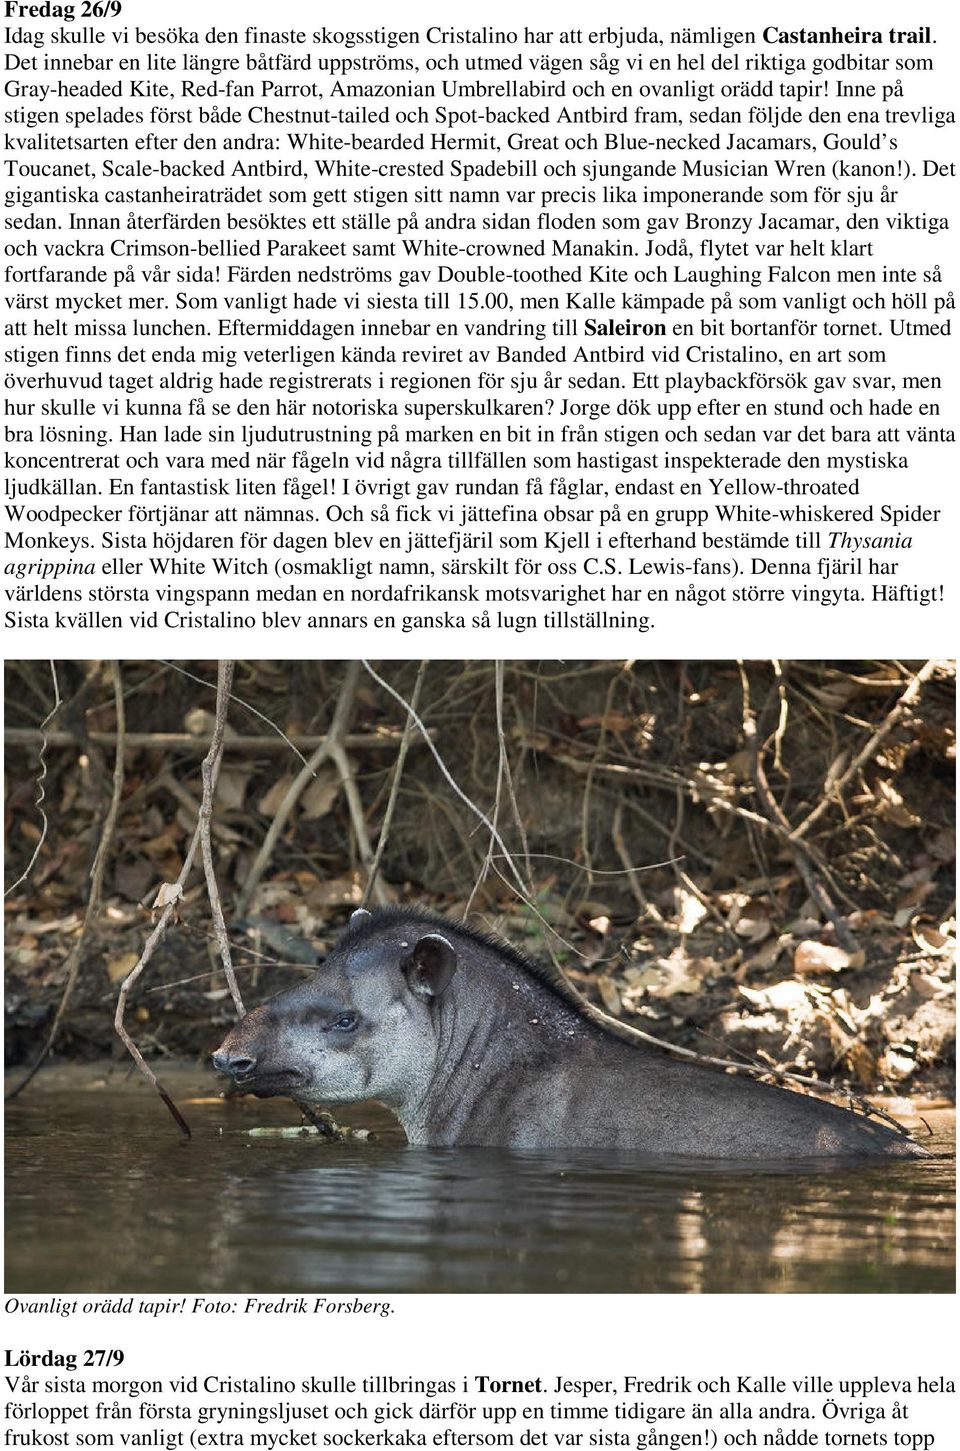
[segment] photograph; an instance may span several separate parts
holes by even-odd
[[[5,667],[6,1294],[476,1294],[954,1293],[955,662],[947,659],[729,659],[686,660],[7,660]]]

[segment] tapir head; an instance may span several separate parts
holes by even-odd
[[[456,949],[443,934],[401,916],[380,926],[366,911],[358,911],[320,969],[306,982],[276,995],[238,1021],[212,1058],[215,1068],[232,1076],[240,1089],[260,1096],[289,1095],[309,1101],[342,1103],[374,1098],[396,1107],[426,1090],[437,1053],[437,1002],[449,985],[457,967]]]

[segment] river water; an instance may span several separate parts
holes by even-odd
[[[648,1160],[594,1153],[411,1149],[376,1108],[356,1109],[348,1121],[379,1129],[378,1145],[330,1145],[314,1135],[283,1136],[298,1115],[289,1102],[220,1101],[215,1078],[173,1072],[168,1081],[192,1126],[193,1140],[182,1142],[162,1106],[139,1081],[81,1067],[42,1075],[6,1112],[6,1292],[645,1292],[951,1292],[954,1287],[954,1115],[941,1109],[922,1113],[933,1135],[914,1117],[910,1124],[939,1157],[926,1161],[890,1161],[867,1167]]]

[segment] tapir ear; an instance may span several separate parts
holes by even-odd
[[[441,935],[432,933],[421,937],[403,961],[402,966],[410,989],[416,996],[427,999],[437,997],[445,990],[452,978],[457,964],[456,952],[450,942]]]
[[[354,928],[372,920],[372,914],[367,910],[363,908],[357,908],[351,915],[349,919],[348,926]]]

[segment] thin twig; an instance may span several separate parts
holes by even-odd
[[[788,720],[789,707],[784,674],[781,661],[777,659],[772,659],[771,663],[776,679],[780,706],[777,726],[774,735],[774,766],[782,775],[786,775],[782,760],[782,746]]]
[[[220,660],[218,665],[217,702],[215,722],[209,750],[201,766],[202,795],[197,824],[200,836],[203,863],[214,933],[224,973],[238,1017],[242,1017],[245,1010],[234,970],[215,870],[211,838],[211,825],[216,786],[222,760],[227,711],[235,662]]]
[[[233,735],[224,742],[224,754],[264,756],[278,756],[290,750],[303,762],[307,761],[303,751],[312,751],[325,740],[325,736],[314,734],[303,735],[292,738],[281,732],[277,737]],[[183,732],[128,732],[123,740],[126,751],[151,750],[197,755],[205,754],[209,745],[209,737]],[[38,728],[11,728],[4,729],[3,736],[5,745],[24,746],[45,743],[47,748],[77,748],[84,744],[79,735],[67,729],[46,732]],[[387,750],[395,748],[399,742],[397,733],[389,731],[351,733],[345,736],[343,743],[348,750]],[[91,731],[86,738],[90,743],[113,749],[117,743],[116,733],[109,731]],[[231,694],[231,701],[238,704],[239,698]]]
[[[362,802],[352,764],[346,751],[339,741],[335,740],[331,742],[329,754],[334,765],[344,793],[360,859],[367,880],[371,882],[371,894],[379,906],[387,905],[391,900],[382,881],[371,876],[374,854],[368,831]]]
[[[601,715],[599,732],[595,748],[590,761],[581,801],[581,849],[588,872],[588,888],[591,882],[592,857],[590,849],[589,830],[590,801],[595,771],[603,753],[607,734],[607,724],[612,708],[613,700],[621,676],[632,669],[634,662],[630,660],[625,662],[611,678],[609,682]]]
[[[502,725],[502,674],[498,670],[496,688],[498,756],[493,808],[490,819],[494,828],[498,826],[502,792],[507,760],[507,752],[505,736]],[[462,916],[465,922],[468,918],[477,895],[489,872],[494,856],[495,832],[492,832],[488,840],[484,860],[475,879],[468,899],[464,907]],[[495,669],[503,664],[496,662]]]
[[[79,935],[67,958],[65,966],[65,982],[59,1005],[41,1051],[32,1066],[6,1096],[9,1101],[16,1098],[29,1084],[51,1052],[79,976],[84,948],[92,926],[100,911],[105,867],[109,856],[121,802],[124,783],[124,747],[125,709],[119,661],[111,661],[116,721],[117,748],[115,755],[111,797],[91,871],[88,899]]]
[[[506,782],[513,815],[521,845],[529,888],[533,891],[533,877],[530,862],[529,844],[525,825],[517,797],[513,771],[505,743],[504,708],[504,661],[498,660],[495,664],[496,719],[498,739],[503,745]]]
[[[408,749],[417,731],[409,715],[405,722],[390,789],[374,857],[370,865],[360,905],[366,909],[374,884],[378,879],[381,864],[389,838],[395,812]],[[418,708],[421,691],[429,661],[421,660],[411,696],[411,707],[414,713]]]

